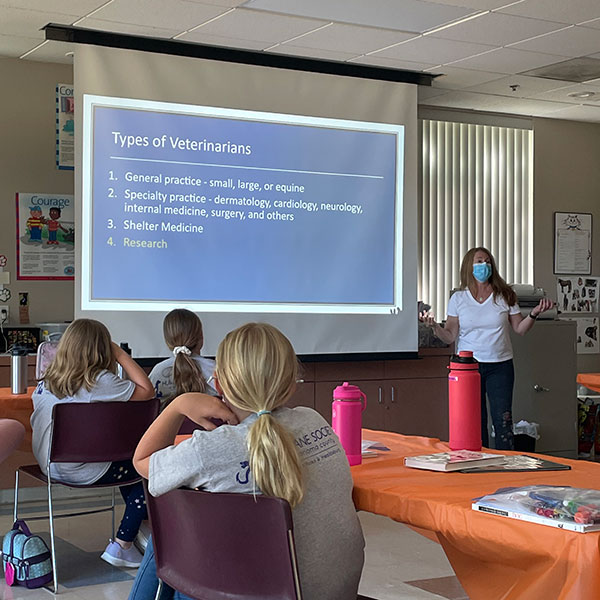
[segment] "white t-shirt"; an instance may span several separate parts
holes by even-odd
[[[352,499],[353,483],[347,458],[337,437],[325,419],[315,411],[306,407],[288,408],[284,407],[273,411],[273,417],[292,433],[305,469],[305,494],[302,502],[293,509],[294,534],[303,596],[304,600],[343,600],[356,598],[364,557],[364,541],[361,528]],[[224,425],[212,431],[195,431],[192,437],[176,446],[168,447],[151,455],[148,481],[150,494],[157,496],[179,487],[200,488],[213,492],[253,493],[255,485],[248,463],[247,435],[250,427],[259,417],[252,415],[236,426]]]
[[[73,396],[59,399],[50,392],[45,386],[44,381],[40,381],[32,397],[34,409],[31,417],[32,435],[32,449],[40,468],[45,474],[50,446],[50,437],[52,425],[52,409],[55,404],[71,402],[88,402],[129,401],[135,390],[135,384],[129,380],[124,380],[106,370],[100,373],[93,388],[89,391],[83,387]],[[51,468],[51,476],[63,482],[76,484],[87,485],[98,481],[108,470],[111,465],[110,461],[100,463],[52,463]],[[107,437],[112,432],[106,432]]]
[[[468,289],[453,293],[448,304],[448,316],[458,317],[459,323],[459,330],[456,351],[472,351],[475,358],[480,362],[500,362],[512,359],[513,354],[509,331],[511,327],[509,320],[509,315],[521,314],[520,307],[516,304],[509,307],[503,297],[499,295],[494,299],[493,293],[482,303],[477,302]]]
[[[161,410],[177,395],[175,383],[173,379],[173,368],[176,357],[171,357],[157,364],[149,374],[149,378],[155,389],[156,396],[160,401]],[[213,375],[215,367],[215,361],[198,355],[192,355],[192,357],[199,366],[206,381]],[[211,384],[207,384],[207,387],[204,393],[209,395],[218,396],[216,389]]]

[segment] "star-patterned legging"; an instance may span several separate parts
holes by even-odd
[[[142,521],[148,518],[147,508],[144,496],[143,486],[141,481],[130,485],[125,485],[119,488],[125,504],[125,511],[117,532],[117,537],[122,541],[130,542],[134,540],[139,530]],[[121,481],[126,484],[128,480],[135,479],[138,475],[134,468],[131,460],[113,462],[107,472],[95,483],[100,484],[120,483]]]

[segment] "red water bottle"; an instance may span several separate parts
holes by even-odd
[[[481,385],[478,364],[471,351],[460,351],[458,355],[453,355],[450,362],[449,383],[449,445],[451,450],[466,450],[477,451],[481,450]]]
[[[362,463],[362,412],[366,407],[366,396],[357,386],[344,382],[342,386],[337,386],[333,393],[332,416],[332,427],[339,439],[346,453],[350,466]]]

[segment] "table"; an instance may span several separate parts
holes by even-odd
[[[581,373],[577,375],[577,383],[581,384],[591,390],[600,392],[600,373]]]
[[[434,472],[407,468],[403,466],[403,456],[448,451],[447,443],[434,439],[367,430],[363,430],[364,439],[380,441],[392,450],[378,457],[364,459],[362,465],[351,467],[354,483],[354,501],[357,509],[383,515],[434,534],[444,550],[458,578],[471,600],[590,600],[600,597],[600,532],[583,534],[476,512],[471,509],[471,499],[490,493],[501,487],[546,484],[600,489],[600,465],[585,461],[556,459],[571,466],[571,471],[524,472],[475,474]]]

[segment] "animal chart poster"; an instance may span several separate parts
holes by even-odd
[[[559,313],[594,313],[599,312],[598,297],[600,283],[600,278],[579,276],[577,277],[557,277],[557,309]]]
[[[33,193],[16,193],[17,257],[17,280],[74,280],[75,246],[74,199],[73,195],[60,195]]]
[[[600,346],[598,340],[598,328],[599,320],[597,317],[583,318],[567,318],[564,320],[573,320],[577,322],[577,354],[585,354],[600,353]]]

